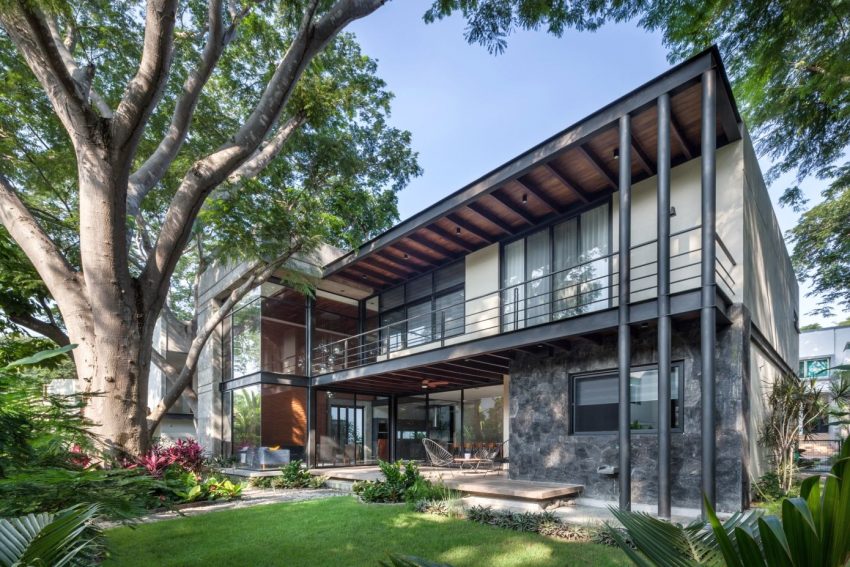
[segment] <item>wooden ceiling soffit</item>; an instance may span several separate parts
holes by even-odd
[[[655,167],[652,161],[643,149],[636,137],[632,134],[631,139],[631,147],[635,156],[637,159],[640,166],[650,178],[655,174]]]
[[[670,113],[670,119],[671,133],[673,137],[682,150],[687,160],[689,160],[693,158],[695,154],[695,150],[691,145],[685,136],[671,106]]]
[[[425,227],[425,229],[450,242],[461,248],[467,252],[474,252],[477,248],[466,241],[435,224],[432,224]]]
[[[552,176],[564,187],[569,191],[576,195],[584,204],[588,204],[592,199],[586,192],[579,188],[577,184],[566,177],[566,174],[559,170],[550,162],[542,165],[551,176]]]
[[[523,178],[522,177],[514,180],[515,184],[516,183],[526,191],[532,194],[542,202],[554,213],[561,213],[563,210],[563,206],[549,196],[531,179],[527,177]]]
[[[446,217],[449,221],[453,223],[458,227],[483,240],[489,244],[494,242],[498,239],[464,220],[454,213],[450,213]]]
[[[407,238],[447,258],[452,258],[459,254],[448,249],[435,242],[432,242],[420,235],[415,233],[407,236]]]
[[[521,206],[516,204],[505,195],[500,192],[502,190],[498,190],[491,193],[490,195],[528,224],[533,225],[537,223],[537,219]]]
[[[615,192],[618,188],[618,183],[613,176],[605,167],[599,158],[593,151],[582,145],[578,145],[574,147],[585,159],[592,167],[606,182]]]
[[[467,207],[477,215],[481,217],[493,225],[506,234],[511,235],[515,233],[515,231],[511,225],[503,220],[494,213],[486,208],[480,202],[475,202],[467,205]]]

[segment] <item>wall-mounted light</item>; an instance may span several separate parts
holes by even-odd
[[[528,200],[528,196],[527,194],[523,194],[522,197],[522,203],[523,205],[527,205]]]
[[[671,217],[675,217],[676,215],[676,208],[673,206],[671,206],[670,209],[670,215]]]

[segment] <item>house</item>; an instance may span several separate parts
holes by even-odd
[[[835,374],[834,367],[850,365],[850,326],[837,326],[828,328],[810,329],[802,331],[800,335],[799,358],[799,377],[806,379],[815,379],[824,396],[828,397],[831,391],[830,384]],[[847,437],[847,427],[831,423],[829,419],[824,419],[815,427],[812,438],[803,442],[807,449],[807,455],[820,452],[837,453],[838,440]]]
[[[315,277],[315,297],[307,297],[277,282],[264,285],[239,305],[207,347],[196,378],[198,437],[211,452],[234,456],[242,467],[270,467],[297,457],[316,467],[367,465],[382,459],[423,459],[423,438],[432,438],[459,456],[484,446],[496,448],[509,462],[509,478],[581,483],[584,497],[613,502],[658,505],[658,514],[669,517],[672,506],[699,508],[703,492],[724,511],[748,506],[750,482],[764,471],[758,437],[765,388],[776,375],[798,368],[797,284],[751,142],[739,115],[718,51],[712,48],[687,60],[353,250],[344,252],[327,247],[287,267]],[[208,314],[213,313],[244,267],[211,268],[202,284]]]

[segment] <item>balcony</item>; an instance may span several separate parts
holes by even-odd
[[[565,321],[596,313],[614,311],[618,304],[618,253],[583,258],[576,265],[452,304],[316,347],[312,353],[312,370],[314,376],[349,370],[447,347],[507,334],[517,334],[517,347],[522,345],[519,331]],[[696,226],[671,234],[670,281],[671,297],[699,289],[701,271],[700,226]],[[655,238],[631,247],[630,306],[653,304],[657,295],[657,277],[656,242]],[[729,303],[735,299],[737,287],[733,274],[736,268],[736,261],[718,236],[715,269],[718,290]],[[682,309],[690,309],[694,304],[688,303]]]

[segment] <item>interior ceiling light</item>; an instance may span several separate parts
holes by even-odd
[[[613,157],[615,160],[619,159],[619,148],[615,148],[613,151]]]
[[[409,257],[410,256],[406,253],[405,252],[403,256],[405,258],[403,259],[408,259]]]

